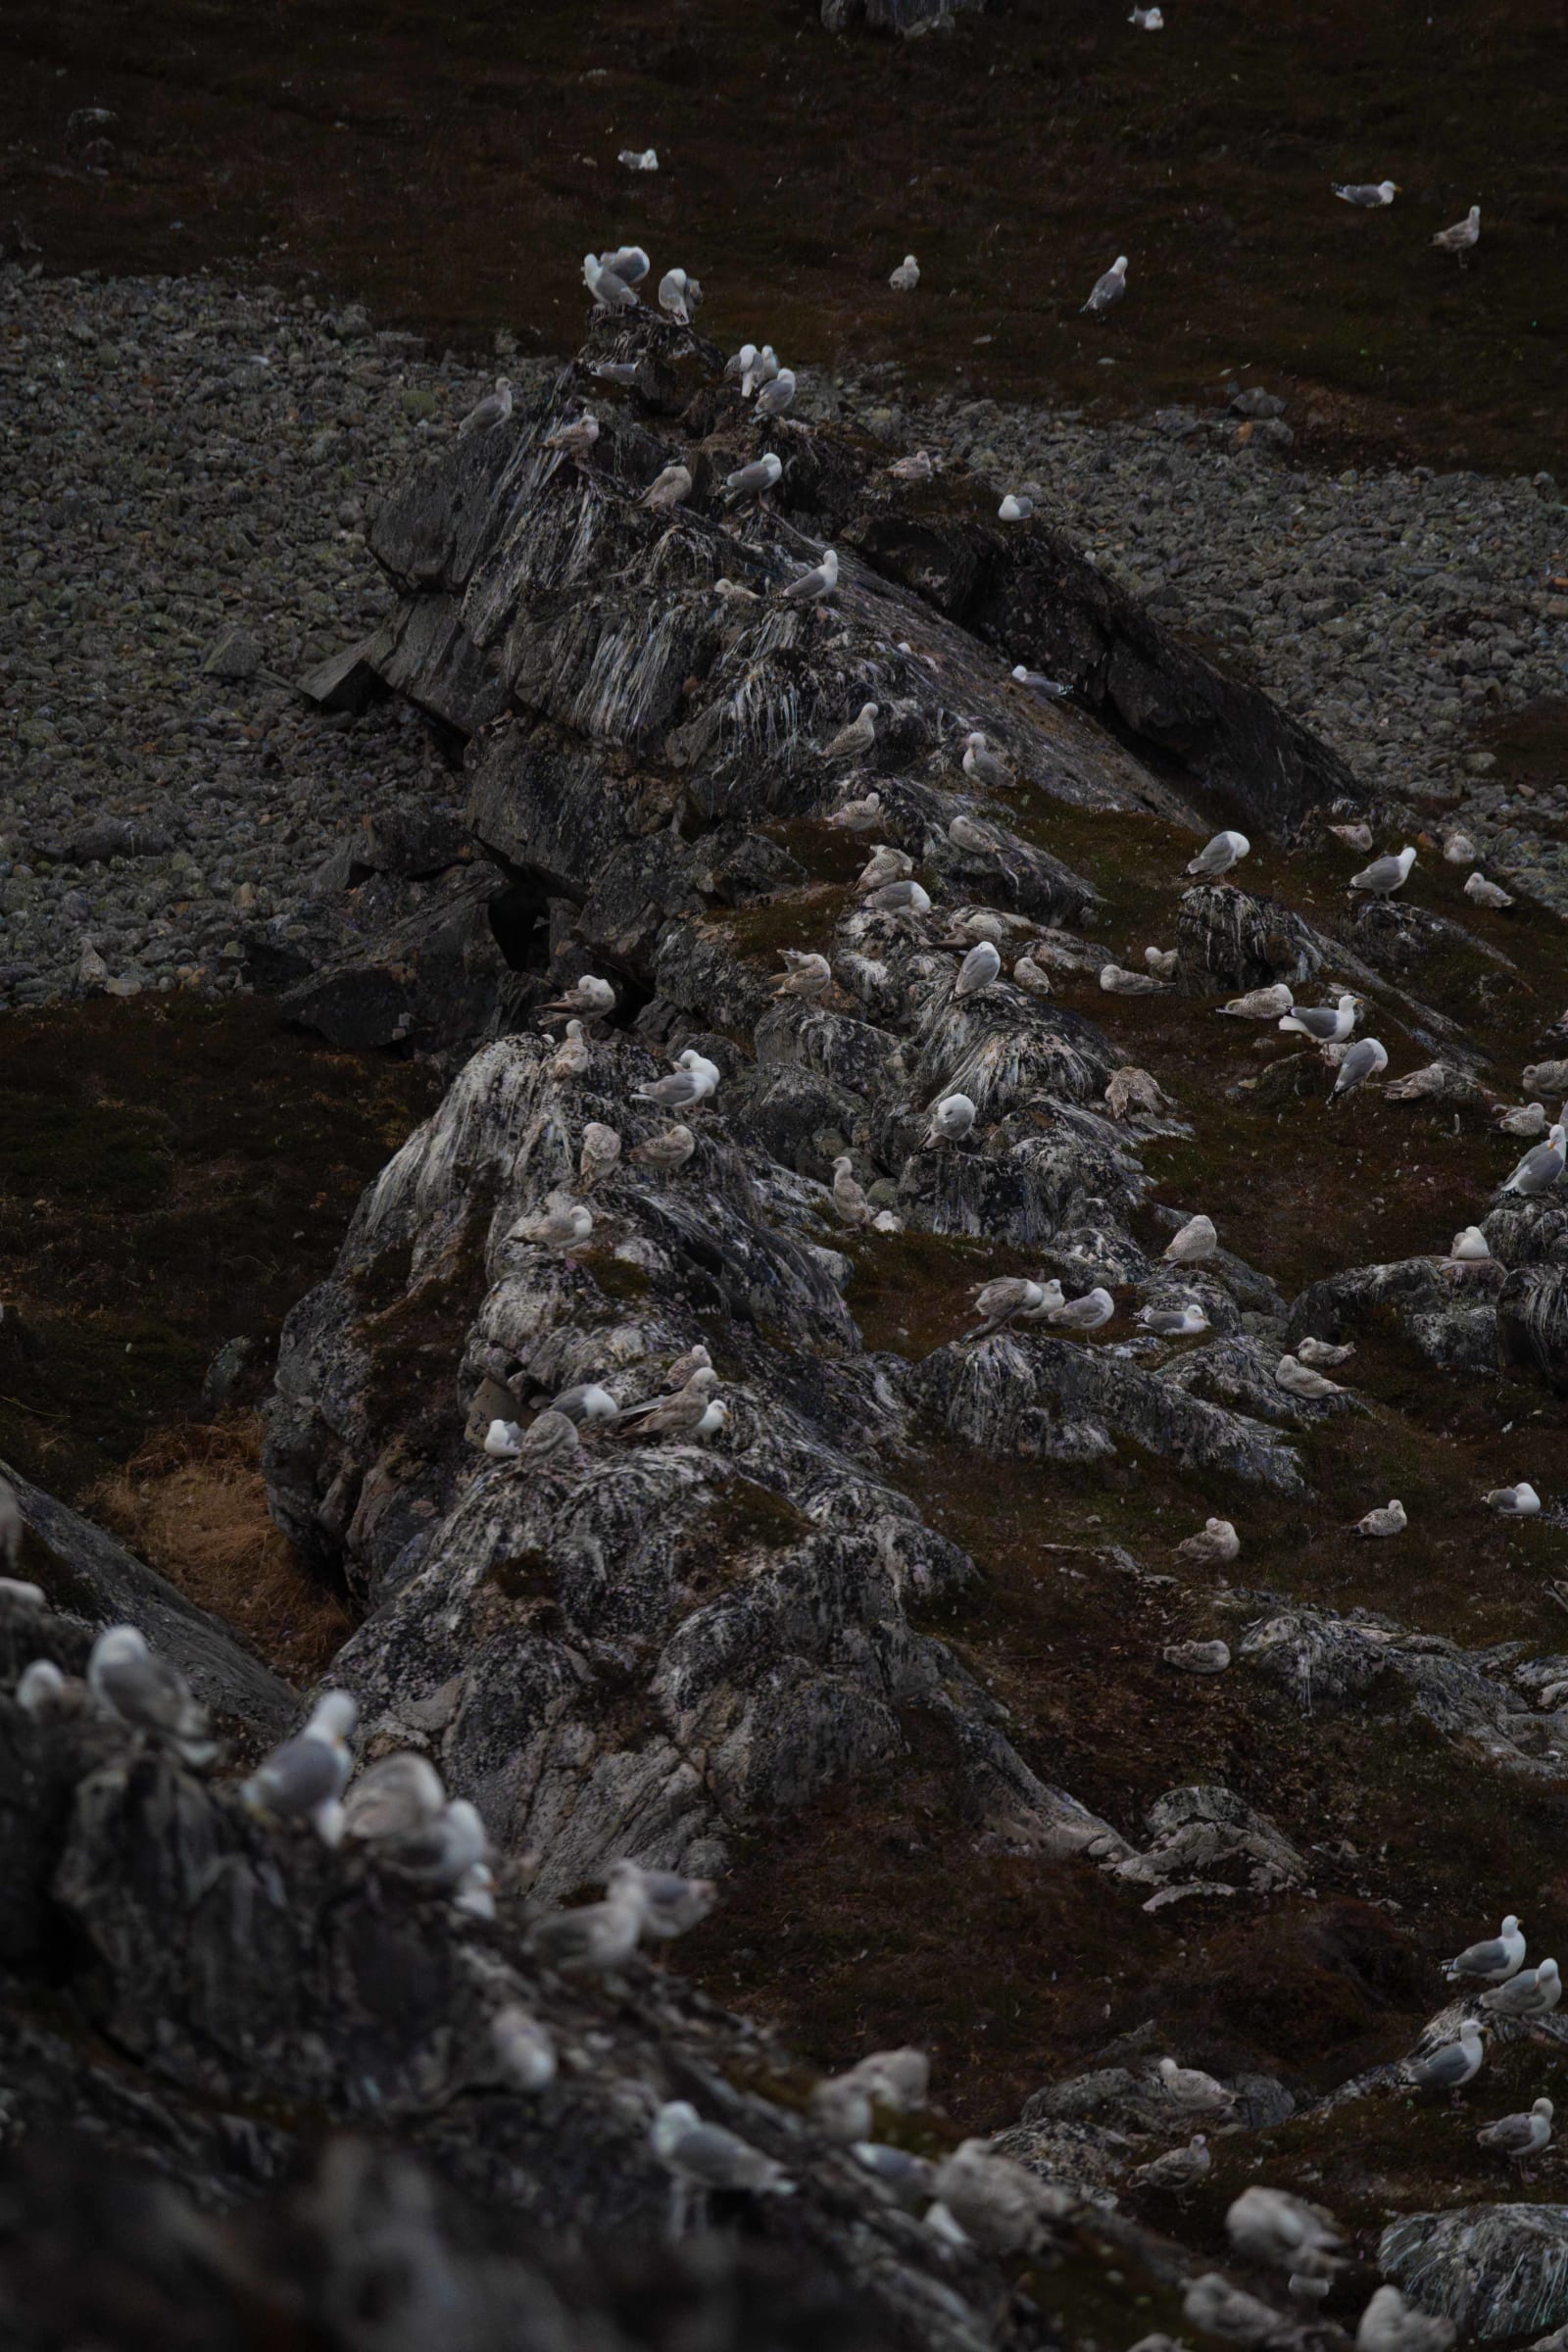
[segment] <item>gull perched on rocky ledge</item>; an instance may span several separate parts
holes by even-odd
[[[460,438],[473,432],[484,433],[510,420],[514,407],[514,388],[509,378],[501,376],[496,379],[493,392],[481,399],[464,419],[459,429]]]
[[[1471,1979],[1494,1984],[1507,1981],[1522,1968],[1527,1946],[1518,1915],[1508,1914],[1502,1919],[1497,1936],[1481,1940],[1463,1950],[1446,1965],[1446,1974],[1450,1983]]]
[[[1201,879],[1216,879],[1229,871],[1250,854],[1250,846],[1248,836],[1238,831],[1227,829],[1215,835],[1185,868],[1187,875]]]
[[[1350,892],[1360,892],[1373,897],[1389,898],[1403,886],[1416,860],[1416,849],[1407,844],[1397,853],[1379,858],[1351,877],[1348,887]]]
[[[1472,205],[1464,220],[1436,233],[1431,240],[1434,247],[1456,256],[1463,268],[1466,254],[1479,242],[1481,206]]]
[[[858,759],[873,748],[876,738],[876,720],[879,714],[879,706],[873,701],[867,701],[861,707],[856,718],[844,726],[822,749],[821,758],[830,761],[847,759]]]
[[[1102,316],[1122,300],[1125,294],[1128,264],[1128,256],[1117,256],[1109,269],[1096,282],[1086,302],[1081,309],[1081,315]]]

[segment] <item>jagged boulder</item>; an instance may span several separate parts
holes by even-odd
[[[1464,2335],[1487,2341],[1555,2328],[1568,2319],[1568,2208],[1559,2205],[1502,2203],[1405,2216],[1385,2230],[1378,2247],[1379,2266],[1423,2311],[1446,2313]]]

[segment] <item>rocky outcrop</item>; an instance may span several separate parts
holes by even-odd
[[[1455,2321],[1465,2336],[1488,2341],[1555,2328],[1568,2320],[1568,2208],[1559,2205],[1501,2203],[1405,2216],[1385,2230],[1379,2246],[1379,2265],[1423,2311],[1444,2313]]]

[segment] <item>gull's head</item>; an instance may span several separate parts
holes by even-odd
[[[779,479],[783,469],[782,461],[776,453],[768,452],[761,462],[770,485]]]
[[[139,1662],[148,1656],[148,1644],[139,1630],[129,1625],[122,1625],[112,1628],[100,1635],[94,1646],[96,1661],[101,1665]]]
[[[863,723],[873,720],[879,715],[879,705],[874,702],[866,702],[861,708],[859,714],[859,721]]]
[[[911,253],[905,255],[903,267],[906,268],[917,267],[916,257]]]
[[[1400,192],[1400,183],[1396,183],[1391,179],[1387,179],[1379,185],[1379,192],[1385,203],[1391,202],[1396,195]]]
[[[829,587],[836,585],[839,569],[839,560],[835,551],[829,548],[824,555],[820,568]]]
[[[1112,273],[1117,275],[1124,276],[1128,268],[1128,257],[1123,255],[1116,258],[1112,266]]]
[[[987,740],[985,734],[978,730],[972,730],[963,738],[965,750],[983,750],[987,748]]]
[[[1519,1917],[1510,1914],[1503,1919],[1501,1925],[1501,1935],[1507,1936],[1517,1932],[1520,1926]]]
[[[313,1710],[309,1728],[312,1732],[331,1740],[340,1740],[353,1731],[358,1717],[358,1702],[352,1694],[343,1690],[331,1690],[323,1694]]]
[[[1471,207],[1467,216],[1469,224],[1473,227],[1479,224],[1481,209],[1477,203]]]

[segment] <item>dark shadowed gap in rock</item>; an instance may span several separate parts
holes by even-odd
[[[540,875],[516,875],[487,901],[486,912],[490,930],[509,968],[517,973],[543,973],[550,965],[549,903],[554,894]]]

